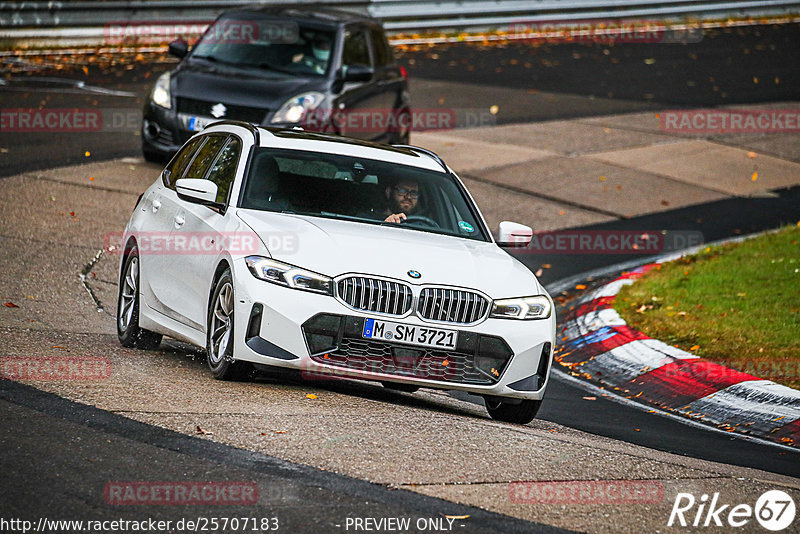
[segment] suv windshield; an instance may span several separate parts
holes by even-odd
[[[240,15],[232,15],[218,20],[205,32],[192,51],[193,58],[247,67],[253,67],[285,73],[307,75],[324,75],[327,71],[330,63],[331,51],[334,45],[334,31],[303,26],[294,21],[283,19],[246,19]]]
[[[477,217],[476,209],[453,177],[448,174],[389,162],[323,153],[259,147],[253,153],[240,204],[241,208],[334,218],[372,224],[382,224],[455,236],[482,241],[489,241],[488,235]],[[408,218],[401,224],[386,222],[387,217],[402,212]]]

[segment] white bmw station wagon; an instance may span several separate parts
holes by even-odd
[[[241,378],[263,366],[294,368],[317,377],[340,377],[381,382],[386,387],[410,392],[422,387],[464,391],[481,396],[492,419],[525,424],[535,418],[546,388],[554,348],[555,322],[552,300],[534,275],[501,247],[528,244],[533,230],[517,223],[501,222],[496,241],[468,192],[454,172],[435,154],[419,147],[383,145],[291,129],[267,129],[240,122],[218,122],[190,139],[139,199],[123,236],[117,327],[120,341],[125,347],[155,348],[164,334],[206,348],[210,370],[217,379]]]

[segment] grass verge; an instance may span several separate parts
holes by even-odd
[[[615,300],[615,308],[628,324],[652,337],[721,364],[792,387],[800,389],[800,222],[797,227],[790,227],[739,243],[707,248],[698,253],[657,267],[630,286],[624,287]]]

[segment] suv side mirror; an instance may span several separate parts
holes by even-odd
[[[186,56],[188,52],[188,44],[183,38],[179,38],[169,43],[168,48],[169,54],[179,58],[182,58]]]
[[[509,221],[503,221],[499,223],[499,230],[497,240],[497,244],[502,247],[522,247],[526,246],[531,242],[533,234],[532,228],[521,224]]]
[[[216,184],[210,180],[191,178],[184,178],[176,181],[175,185],[179,198],[190,202],[202,204],[210,204],[215,205],[217,196],[218,188]]]
[[[345,73],[343,81],[348,82],[363,82],[370,81],[373,77],[374,73],[374,69],[369,66],[361,64],[353,64],[345,67]]]

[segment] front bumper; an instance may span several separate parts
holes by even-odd
[[[149,151],[171,156],[179,150],[187,140],[197,133],[188,129],[185,113],[180,115],[175,109],[168,109],[157,106],[148,101],[144,106],[141,136],[143,147]]]
[[[488,319],[474,326],[431,324],[414,315],[399,319],[387,319],[414,326],[443,328],[459,331],[455,350],[434,349],[363,338],[364,319],[369,318],[384,320],[388,318],[368,313],[355,312],[333,297],[285,288],[254,278],[242,261],[236,261],[233,268],[236,285],[235,336],[234,355],[237,359],[268,365],[299,369],[307,379],[326,379],[347,378],[410,384],[422,387],[460,390],[487,396],[537,400],[543,397],[551,365],[555,331],[555,317],[534,321]]]

